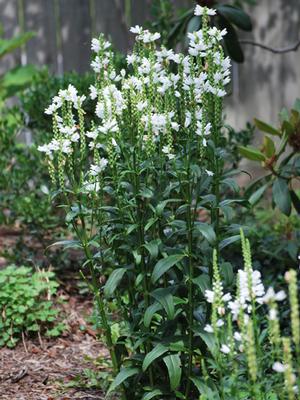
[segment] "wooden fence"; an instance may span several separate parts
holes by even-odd
[[[92,36],[102,32],[107,35],[118,49],[125,50],[132,45],[132,38],[128,31],[130,26],[136,24],[142,25],[149,17],[152,0],[0,0],[0,21],[3,25],[5,37],[10,37],[19,32],[31,30],[36,32],[36,36],[27,44],[23,50],[5,58],[0,67],[0,73],[18,63],[27,64],[48,65],[51,71],[57,73],[73,70],[84,72],[89,70],[90,56],[90,41]],[[296,52],[283,55],[276,55],[248,45],[245,49],[246,61],[243,65],[233,65],[233,95],[228,99],[226,110],[228,121],[236,127],[241,127],[255,116],[270,122],[276,123],[276,116],[281,107],[285,105],[289,107],[300,93],[300,49]],[[254,24],[253,32],[246,37],[274,47],[284,47],[299,40],[300,14],[300,0],[260,0],[250,11]],[[192,0],[172,0],[177,7],[192,3]]]
[[[90,56],[90,42],[93,35],[98,35],[101,31],[111,39],[116,48],[122,51],[127,50],[132,44],[132,36],[129,32],[130,26],[137,24],[141,25],[151,18],[151,6],[152,0],[0,0],[0,21],[4,29],[5,38],[23,31],[36,31],[36,36],[27,43],[23,50],[9,57],[5,64],[0,66],[0,72],[4,71],[7,67],[19,63],[25,64],[48,65],[52,72],[60,73],[72,70],[83,72],[89,70]],[[172,0],[178,6],[184,6],[189,0]]]

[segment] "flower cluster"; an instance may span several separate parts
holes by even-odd
[[[52,162],[55,154],[59,154],[59,165],[70,163],[69,155],[76,150],[75,143],[80,142],[81,153],[83,154],[86,139],[90,150],[94,152],[93,166],[100,157],[110,160],[110,165],[115,163],[117,150],[122,133],[130,125],[139,146],[150,156],[156,154],[157,148],[160,155],[171,161],[175,158],[177,135],[194,135],[198,138],[200,155],[203,160],[209,138],[214,130],[219,128],[208,112],[209,96],[221,98],[225,95],[225,87],[230,80],[230,60],[224,57],[220,42],[226,32],[208,26],[208,15],[214,15],[214,11],[196,6],[195,15],[206,15],[201,31],[190,33],[189,55],[185,55],[163,48],[157,49],[155,43],[160,37],[160,33],[153,33],[138,26],[129,29],[136,35],[137,44],[132,54],[127,56],[128,74],[124,70],[117,72],[114,67],[111,45],[102,35],[97,39],[93,39],[91,47],[95,55],[91,65],[97,76],[96,83],[90,87],[90,98],[96,100],[95,111],[95,121],[87,130],[84,126],[82,105],[86,96],[79,96],[76,89],[71,85],[65,90],[61,90],[45,112],[53,116],[55,137],[49,144],[39,147],[40,151],[45,152]],[[214,175],[208,168],[202,168],[209,176]]]

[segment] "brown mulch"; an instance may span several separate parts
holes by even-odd
[[[50,341],[43,338],[33,340],[25,339],[19,343],[15,349],[0,348],[0,400],[83,400],[104,399],[104,393],[100,390],[73,388],[68,388],[68,384],[76,377],[81,376],[84,368],[97,369],[91,361],[85,361],[86,356],[92,359],[99,357],[108,358],[107,349],[96,339],[96,335],[91,326],[87,325],[83,317],[91,313],[92,305],[90,301],[79,296],[70,296],[64,293],[65,302],[62,306],[62,313],[67,316],[65,322],[68,328],[64,336]],[[81,326],[85,326],[83,332]]]

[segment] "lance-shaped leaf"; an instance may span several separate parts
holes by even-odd
[[[243,30],[247,31],[251,31],[252,29],[252,23],[250,18],[248,14],[247,14],[240,8],[230,5],[221,4],[216,7],[217,10],[219,14],[220,14],[228,20],[237,27]]]
[[[275,128],[268,124],[263,121],[262,121],[258,119],[254,119],[254,122],[257,128],[262,131],[269,134],[277,136],[281,136],[281,132]]]
[[[181,360],[179,354],[172,354],[163,358],[164,361],[167,367],[170,381],[170,384],[171,390],[175,390],[179,385],[180,384],[182,371],[181,366]]]
[[[273,195],[273,199],[275,203],[282,212],[286,215],[290,215],[291,211],[291,198],[287,181],[285,179],[279,178],[277,179],[276,179],[273,185],[272,191]]]
[[[246,147],[242,146],[239,146],[238,149],[241,155],[250,160],[257,161],[265,161],[265,157],[263,153],[262,153],[257,149],[251,146]]]
[[[145,357],[143,361],[142,367],[143,371],[146,371],[149,366],[158,358],[164,354],[168,351],[168,348],[165,346],[159,343],[153,349],[153,350],[148,353]]]
[[[149,400],[153,399],[158,396],[162,396],[163,394],[163,392],[159,389],[155,389],[150,392],[145,393],[142,398],[142,400]]]
[[[115,269],[110,275],[104,287],[104,292],[105,296],[110,297],[113,295],[117,287],[118,286],[127,270],[124,268],[117,268],[119,269]]]
[[[154,284],[164,273],[165,273],[172,267],[176,264],[183,259],[184,255],[182,254],[178,254],[174,255],[171,255],[165,258],[158,261],[154,268],[151,279]]]
[[[174,319],[175,309],[174,303],[174,299],[171,293],[169,288],[159,288],[151,292],[151,296],[155,298],[162,306],[166,312],[168,317],[170,320]]]
[[[196,222],[195,225],[195,229],[199,231],[207,240],[210,244],[212,244],[214,243],[216,239],[216,234],[211,224],[200,222]]]
[[[107,393],[108,395],[124,382],[131,377],[138,374],[140,372],[138,368],[123,368],[118,374],[112,383]]]
[[[162,309],[162,305],[160,303],[156,302],[155,303],[149,306],[146,310],[144,316],[144,324],[147,329],[150,325],[153,317],[156,312]]]

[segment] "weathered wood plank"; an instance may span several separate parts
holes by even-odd
[[[11,38],[19,33],[18,16],[18,4],[17,0],[12,0],[8,1],[6,0],[0,0],[0,22],[3,28],[4,38]],[[0,74],[4,73],[7,70],[15,66],[21,62],[21,54],[19,50],[15,50],[13,54],[6,55],[0,62]]]
[[[113,45],[119,50],[124,51],[128,48],[128,43],[130,43],[130,36],[128,30],[127,22],[125,17],[124,6],[124,1],[118,0],[98,0],[95,4],[95,11],[96,15],[95,26],[97,34],[102,33],[106,35],[108,39],[112,41]]]
[[[90,16],[89,1],[85,0],[59,0],[59,15],[62,33],[62,42],[63,64],[64,71],[70,71],[75,70],[81,73],[89,69],[90,59],[91,53],[90,49],[91,33],[91,23]]]
[[[28,63],[36,64],[40,66],[45,65],[49,66],[50,71],[57,72],[57,56],[56,33],[56,26],[53,0],[25,0],[24,6],[25,24],[25,31],[34,31],[37,35],[27,43],[26,49]]]

